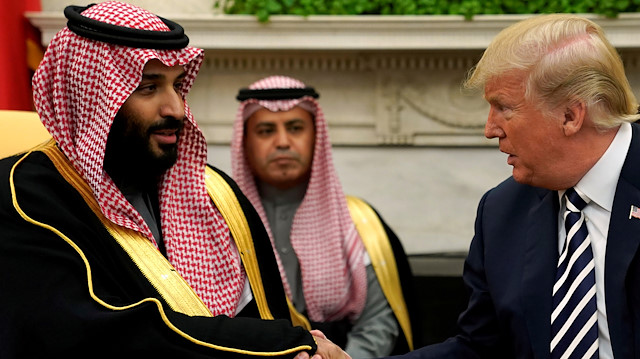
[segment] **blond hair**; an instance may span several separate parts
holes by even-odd
[[[541,110],[552,110],[575,101],[583,101],[587,107],[587,115],[598,128],[605,129],[613,128],[624,122],[633,122],[639,118],[637,101],[625,74],[622,61],[616,50],[606,38],[601,27],[592,21],[576,15],[564,14],[538,15],[505,28],[498,34],[487,48],[478,64],[471,70],[464,84],[467,89],[481,89],[493,78],[511,71],[522,71],[526,73],[525,99],[538,102]]]

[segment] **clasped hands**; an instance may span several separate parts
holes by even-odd
[[[313,336],[317,344],[317,350],[311,359],[351,359],[351,357],[338,346],[331,342],[321,331],[317,330],[311,330],[310,332]],[[310,359],[309,353],[305,352],[299,352],[294,359]]]

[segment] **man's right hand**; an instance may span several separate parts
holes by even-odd
[[[314,338],[317,344],[317,351],[311,359],[351,359],[351,357],[338,346],[333,343],[329,340],[326,337],[321,331],[315,330],[310,331]],[[309,359],[309,355],[305,352],[300,352],[294,359]]]

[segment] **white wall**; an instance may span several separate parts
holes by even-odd
[[[335,147],[333,151],[334,162],[346,193],[363,197],[375,207],[400,238],[408,254],[417,254],[441,252],[466,252],[473,234],[473,225],[478,202],[484,192],[496,185],[511,174],[511,168],[506,163],[506,155],[499,152],[497,148],[429,148],[401,147]],[[209,146],[209,162],[230,174],[230,155],[228,146]]]

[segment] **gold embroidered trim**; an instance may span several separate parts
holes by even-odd
[[[172,310],[192,316],[212,316],[210,311],[189,285],[149,240],[137,232],[115,224],[106,218],[101,211],[92,191],[88,185],[73,168],[64,155],[54,146],[45,146],[39,150],[46,154],[54,164],[62,176],[78,191],[94,213],[100,220],[111,235],[125,251],[147,279],[167,303]]]
[[[408,343],[410,350],[413,350],[412,334],[408,312],[404,298],[394,255],[384,228],[377,215],[367,203],[356,197],[350,196],[346,196],[348,206],[352,219],[370,257],[372,262],[373,267],[383,292],[392,310],[398,321]]]
[[[308,319],[295,308],[287,296],[287,305],[288,305],[292,323],[295,326],[299,326],[307,330],[311,330],[312,328],[310,323]]]
[[[251,234],[247,220],[233,191],[229,185],[219,174],[209,167],[206,167],[205,174],[205,182],[207,191],[218,209],[227,223],[240,254],[257,305],[262,319],[274,319],[270,311],[266,297]]]
[[[15,187],[14,178],[15,170],[20,163],[29,156],[32,151],[29,151],[15,163],[10,172],[9,180],[13,206],[18,214],[27,222],[46,229],[52,232],[61,238],[75,250],[81,258],[85,265],[88,282],[88,289],[90,297],[99,304],[111,310],[118,311],[126,310],[140,305],[147,302],[150,302],[155,304],[163,321],[169,328],[182,337],[195,344],[217,350],[231,352],[246,355],[269,357],[296,353],[302,351],[310,350],[312,347],[308,345],[304,345],[276,352],[258,352],[221,346],[199,340],[189,335],[181,330],[172,323],[167,316],[161,303],[158,299],[150,297],[142,299],[138,302],[125,306],[115,306],[105,302],[94,293],[92,280],[91,267],[86,257],[81,249],[69,238],[57,229],[48,224],[37,221],[28,216],[21,208],[18,203]],[[34,149],[42,151],[49,156],[51,153],[56,157],[60,156],[64,161],[60,163],[63,167],[60,173],[64,176],[63,172],[68,174],[73,173],[77,174],[61,152],[57,148],[54,141],[52,140]],[[153,250],[158,251],[153,246]]]

